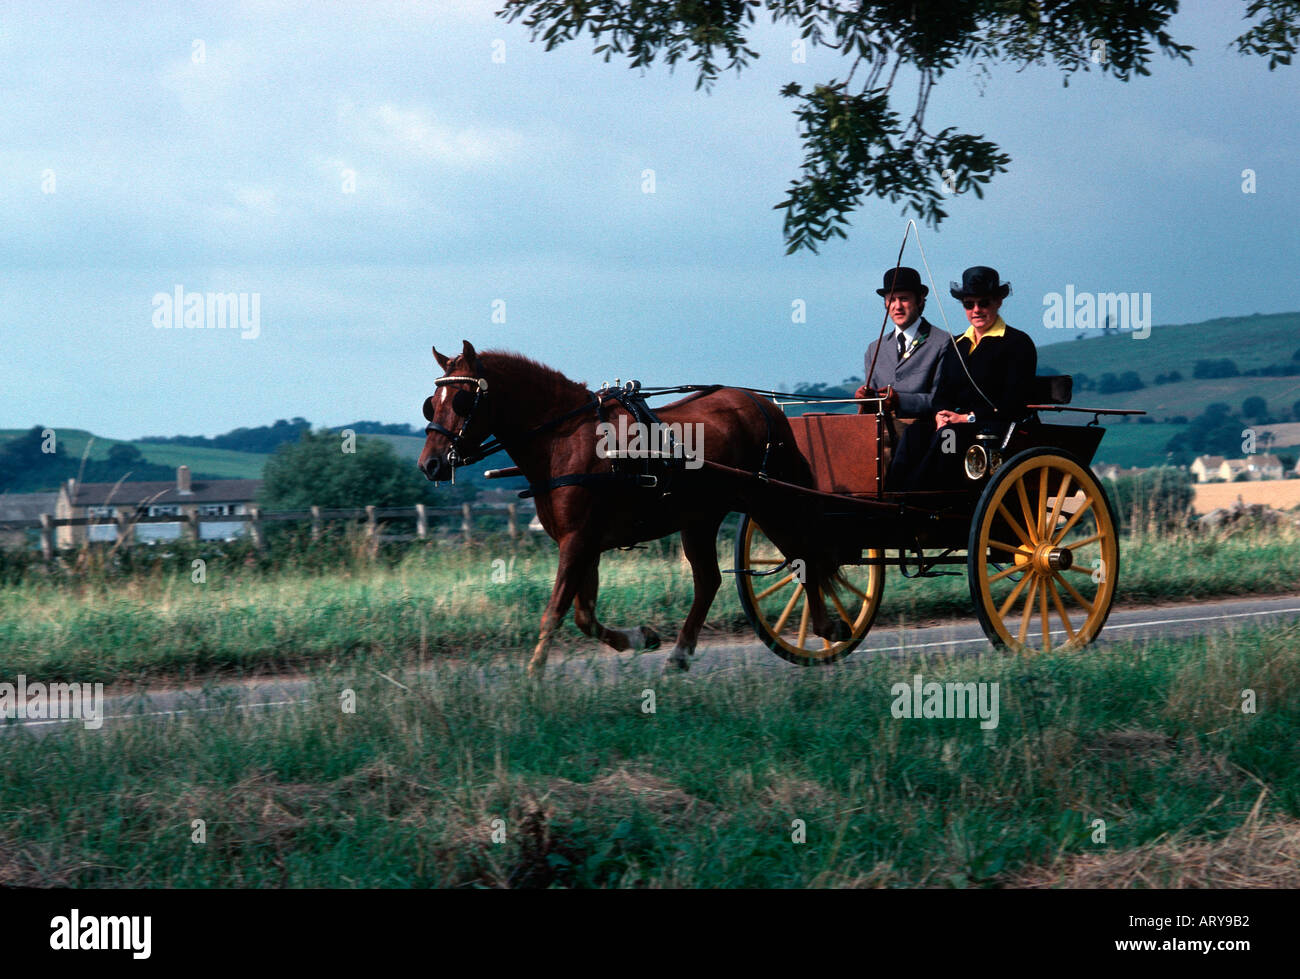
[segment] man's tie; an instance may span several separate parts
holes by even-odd
[[[900,331],[897,336],[898,359],[900,363],[904,360],[907,344],[907,340],[905,334]]]

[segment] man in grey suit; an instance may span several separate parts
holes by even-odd
[[[883,287],[876,292],[884,298],[894,329],[879,341],[873,341],[866,353],[864,363],[865,384],[854,393],[857,398],[883,397],[889,409],[902,419],[934,414],[933,398],[944,363],[951,356],[952,338],[946,331],[931,325],[922,315],[928,290],[915,268],[899,267],[889,269],[884,276]],[[869,406],[859,405],[859,412],[866,412]],[[883,342],[877,356],[876,347]],[[872,372],[873,356],[876,362]]]

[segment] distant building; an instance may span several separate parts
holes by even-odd
[[[1191,465],[1190,470],[1194,475],[1198,483],[1205,483],[1223,479],[1221,471],[1226,460],[1221,456],[1198,456]]]
[[[1223,463],[1219,471],[1221,481],[1234,482],[1238,480],[1243,474],[1247,474],[1247,464],[1245,459],[1227,459]]]
[[[1091,468],[1094,474],[1100,479],[1113,481],[1121,478],[1138,476],[1148,471],[1148,469],[1141,467],[1125,468],[1118,465],[1109,463],[1094,463]]]
[[[1225,460],[1220,468],[1220,480],[1231,482],[1244,478],[1253,481],[1283,479],[1283,469],[1280,459],[1270,454],[1259,454],[1240,459]]]
[[[1247,458],[1248,468],[1252,479],[1271,480],[1283,478],[1284,470],[1280,459],[1270,454],[1260,454]]]
[[[43,513],[54,515],[58,494],[53,492],[42,493],[0,494],[0,524],[9,521],[38,521]],[[0,526],[0,546],[19,548],[24,547],[34,538],[36,531],[31,529],[6,529]]]
[[[177,523],[138,524],[134,532],[137,541],[177,539],[182,535],[183,521],[193,514],[207,518],[246,514],[262,485],[262,480],[248,479],[192,480],[189,466],[178,466],[176,482],[78,483],[71,479],[59,490],[55,511],[56,517],[96,517],[116,521],[119,515],[177,516]],[[58,547],[76,546],[85,541],[114,541],[118,537],[115,523],[58,528]],[[206,520],[200,526],[201,539],[229,539],[246,533],[247,523]]]
[[[1107,480],[1115,480],[1121,467],[1115,464],[1098,462],[1092,464],[1091,468],[1094,474],[1098,479]]]

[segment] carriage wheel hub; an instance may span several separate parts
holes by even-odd
[[[1047,575],[1054,571],[1066,570],[1072,567],[1073,561],[1073,555],[1069,548],[1052,546],[1049,542],[1044,542],[1035,549],[1033,560],[1035,570],[1042,574]]]

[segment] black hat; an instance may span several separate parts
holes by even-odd
[[[1001,282],[998,272],[993,268],[982,266],[974,266],[963,271],[962,283],[950,282],[950,294],[958,300],[973,296],[992,296],[999,299],[1005,298],[1011,291],[1009,283]]]
[[[883,297],[892,292],[913,292],[924,298],[928,293],[928,287],[923,284],[918,272],[914,269],[906,267],[899,267],[887,270],[884,275],[882,289],[877,290],[877,294]]]

